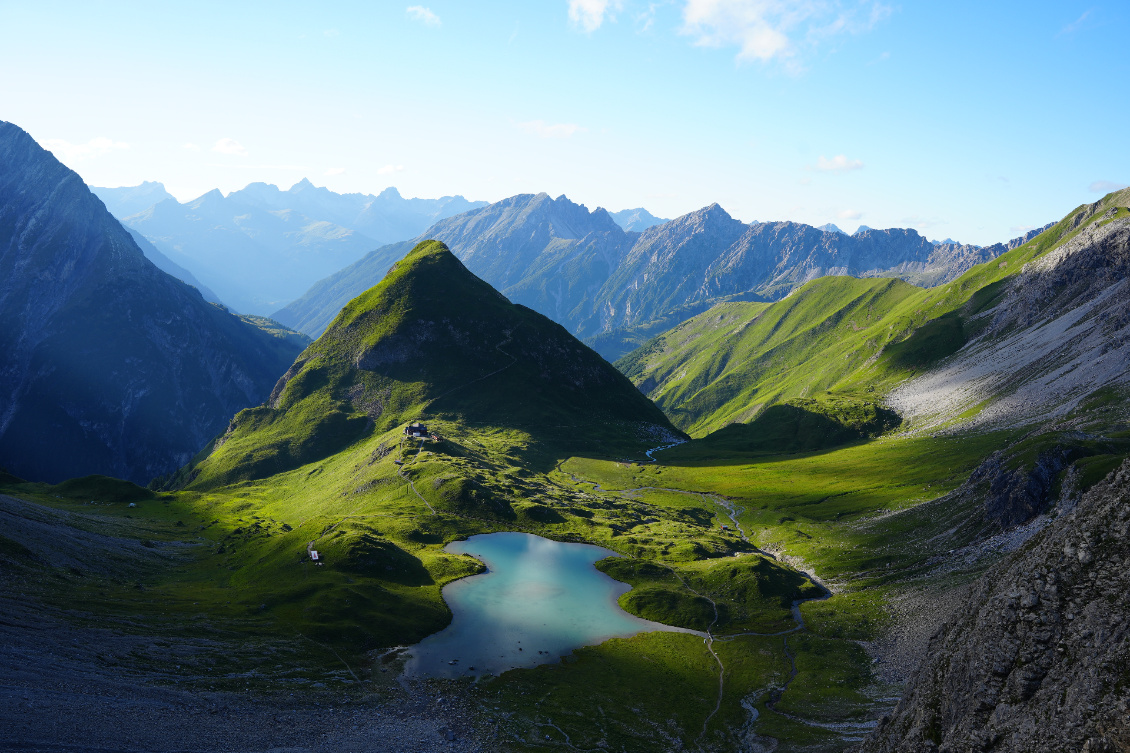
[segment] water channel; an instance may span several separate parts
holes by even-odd
[[[638,618],[621,609],[616,600],[631,587],[598,571],[592,564],[615,553],[600,546],[559,542],[524,533],[504,532],[478,535],[447,545],[446,551],[474,556],[487,566],[487,572],[456,581],[444,587],[443,596],[454,616],[451,625],[414,646],[405,669],[407,674],[444,677],[473,676],[554,662],[581,646],[594,645],[614,637],[625,637],[648,631],[694,632]]]

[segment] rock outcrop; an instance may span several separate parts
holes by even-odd
[[[926,658],[896,709],[858,750],[863,753],[991,751],[1005,753],[1080,751],[1111,753],[1130,750],[1130,627],[1125,620],[1130,604],[1130,460],[1087,493],[1073,511],[1062,514],[1018,552],[989,571],[972,590],[966,602],[931,640]]]

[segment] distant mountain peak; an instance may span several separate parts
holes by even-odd
[[[656,217],[643,207],[627,209],[616,212],[608,212],[615,222],[625,230],[640,232],[649,228],[666,223],[669,219]]]
[[[832,232],[841,234],[848,235],[846,232],[833,223],[827,223],[816,228],[826,232]]]
[[[187,206],[197,209],[207,205],[213,205],[222,202],[225,197],[219,189],[215,188],[187,203]]]

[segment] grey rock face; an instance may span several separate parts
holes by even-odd
[[[590,211],[562,197],[520,195],[436,223],[415,240],[442,239],[469,268],[513,300],[545,314],[597,347],[606,358],[617,358],[634,338],[616,334],[659,323],[665,330],[723,300],[777,300],[812,279],[825,275],[890,276],[929,286],[945,282],[1008,249],[1004,243],[988,248],[933,244],[910,229],[875,230],[863,227],[855,235],[789,222],[744,224],[716,204],[636,233],[623,229],[604,209]],[[350,298],[373,285],[412,244],[398,244],[375,250],[355,264],[317,283],[305,296],[272,315],[279,321],[316,337]]]
[[[885,753],[897,751],[999,751],[1003,753],[1030,753],[1058,751],[1130,751],[1130,626],[1125,619],[1130,610],[1130,464],[1127,460],[1118,471],[1086,493],[1076,509],[1051,523],[1019,552],[989,571],[972,590],[966,606],[954,613],[930,643],[928,655],[896,709],[859,749],[860,753]]]
[[[223,428],[234,412],[261,402],[299,349],[256,328],[203,299],[199,292],[156,268],[80,179],[16,126],[0,121],[0,465],[21,477],[52,482],[96,472],[145,483],[184,464]]]

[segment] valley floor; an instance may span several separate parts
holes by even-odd
[[[390,437],[370,437],[346,455],[278,477],[209,492],[158,495],[95,479],[55,486],[7,483],[0,508],[0,750],[194,751],[655,750],[839,752],[857,744],[893,706],[939,625],[962,604],[969,583],[1040,529],[1047,517],[1001,534],[971,484],[995,449],[1017,443],[1015,434],[892,438],[791,455],[703,458],[695,442],[656,453],[658,462],[572,457],[534,474],[507,463],[515,438],[436,422],[446,440],[400,452],[389,449]],[[624,556],[597,564],[607,573],[634,586],[620,604],[642,617],[697,630],[701,634],[649,633],[577,650],[565,661],[482,680],[410,681],[398,675],[404,657],[391,649],[397,631],[425,635],[445,625],[439,587],[474,571],[473,562],[441,551],[446,541],[489,530],[516,530],[605,546]],[[444,492],[456,477],[471,478],[488,507],[458,508]],[[314,568],[306,553],[313,540],[331,565]]]

